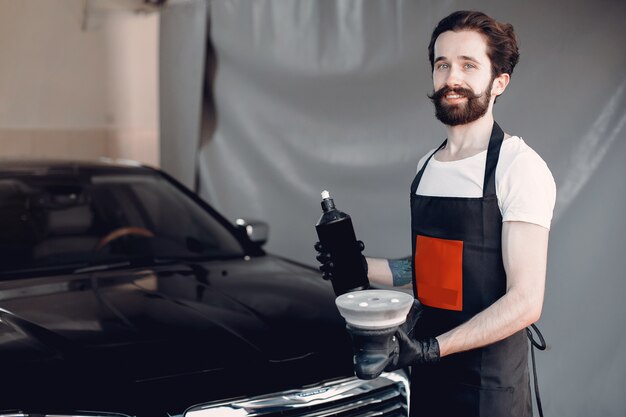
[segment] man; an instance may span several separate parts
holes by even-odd
[[[413,255],[409,260],[367,259],[369,280],[380,284],[399,286],[413,285],[413,292],[424,308],[414,329],[399,332],[400,350],[398,367],[412,365],[411,414],[422,416],[528,416],[532,414],[525,328],[539,319],[543,303],[549,230],[556,193],[552,175],[543,160],[519,137],[505,134],[494,121],[493,108],[496,98],[506,90],[519,56],[516,38],[511,25],[498,22],[483,13],[460,11],[441,20],[433,32],[429,48],[434,90],[430,97],[436,108],[436,117],[446,126],[447,140],[419,161],[417,174],[411,188],[411,220]],[[322,268],[326,276],[332,275],[332,266],[327,262]]]

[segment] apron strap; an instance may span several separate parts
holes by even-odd
[[[544,338],[542,334],[538,328],[535,324],[531,324],[531,326],[526,328],[527,336],[531,343],[531,353],[533,374],[534,384],[536,403],[539,414],[540,417],[543,417],[543,412],[541,400],[539,391],[537,371],[536,365],[535,354],[535,348],[542,351],[546,349],[547,345]],[[535,331],[539,339],[539,343],[535,340],[531,328]]]
[[[435,153],[444,148],[447,143],[447,139],[443,141],[443,142],[427,159],[415,177],[412,183],[411,187],[410,198],[411,206],[413,206],[413,196],[415,195],[423,174],[428,163]]]
[[[504,133],[498,124],[494,121],[489,143],[488,147],[483,186],[483,197],[492,196],[496,196],[495,179],[495,174],[500,152],[501,145],[504,139]]]

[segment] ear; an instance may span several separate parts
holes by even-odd
[[[491,94],[496,97],[502,94],[505,90],[509,83],[510,79],[510,75],[507,73],[503,73],[495,78],[492,84]]]

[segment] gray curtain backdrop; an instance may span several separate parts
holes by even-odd
[[[492,1],[338,0],[216,0],[209,3],[210,35],[216,64],[209,118],[201,138],[177,135],[174,128],[161,136],[165,143],[185,145],[202,143],[195,160],[165,153],[163,167],[183,167],[196,166],[201,195],[229,218],[261,219],[271,224],[267,250],[314,266],[315,224],[321,214],[319,192],[328,188],[338,207],[352,215],[358,237],[365,242],[367,256],[400,257],[410,254],[409,189],[419,157],[444,140],[445,131],[435,118],[432,105],[425,95],[433,89],[426,51],[431,31],[440,19],[457,9],[476,9],[513,24],[520,39],[521,59],[508,88],[495,107],[496,119],[506,132],[522,136],[548,162],[558,186],[558,201],[551,232],[546,299],[540,326],[549,343],[549,350],[538,355],[540,387],[546,416],[626,416],[626,333],[626,276],[626,222],[622,219],[626,208],[626,60],[625,3],[621,1]],[[177,111],[174,98],[162,93],[162,109]],[[162,44],[162,63],[176,53]],[[169,61],[169,65],[184,71],[185,63]]]

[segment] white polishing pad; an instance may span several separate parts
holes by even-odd
[[[413,296],[402,292],[389,290],[363,290],[344,294],[336,298],[336,304],[341,314],[349,325],[367,329],[379,329],[392,327],[402,324],[405,320],[414,300]]]

